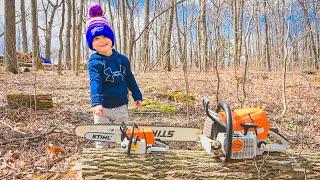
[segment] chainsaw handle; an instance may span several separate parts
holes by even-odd
[[[232,140],[233,132],[232,115],[231,110],[228,104],[224,101],[219,101],[218,104],[216,111],[218,113],[222,109],[224,110],[226,117],[226,127],[225,125],[226,131],[226,136],[225,153],[225,162],[229,161],[230,157],[231,159],[232,149]]]
[[[132,130],[132,134],[129,140],[127,154],[129,157],[131,153],[131,148],[134,136],[134,134],[135,126],[133,126]]]
[[[219,126],[223,129],[227,128],[226,127],[221,121],[217,114],[217,112],[219,112],[221,107],[220,108],[221,104],[219,107],[219,103],[218,105],[219,111],[218,111],[215,112],[209,109],[209,99],[206,97],[204,97],[203,100],[203,105],[207,116]]]
[[[230,158],[232,153],[232,137],[233,133],[232,122],[232,115],[231,110],[228,104],[224,101],[219,101],[215,112],[211,110],[209,110],[209,101],[207,97],[206,96],[203,100],[203,103],[207,116],[217,125],[221,127],[225,130],[226,134],[225,153],[225,160],[223,161],[227,162]],[[222,110],[220,109],[224,110],[224,111],[226,115],[226,124],[223,123],[218,116],[218,113]]]

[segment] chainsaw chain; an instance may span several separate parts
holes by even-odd
[[[183,126],[173,125],[157,124],[137,124],[138,128],[140,126],[144,126],[149,127],[147,126],[154,127],[170,127],[187,128],[192,128],[199,129],[199,127],[193,126]],[[89,123],[86,123],[82,124],[76,125],[76,127],[81,126],[112,126],[119,125],[119,126],[122,124],[109,124],[111,123],[105,124],[99,124]],[[134,125],[136,123],[127,123],[129,124],[125,124],[129,127]]]

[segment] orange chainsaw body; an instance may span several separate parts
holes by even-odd
[[[257,134],[259,140],[263,140],[267,139],[268,133],[270,126],[269,122],[267,118],[266,112],[261,109],[257,108],[247,108],[243,109],[237,109],[232,112],[233,125],[233,131],[242,131],[244,130],[243,126],[240,125],[243,123],[255,123],[258,127],[256,128]],[[220,112],[218,115],[221,120],[226,124],[226,116],[224,112]],[[255,131],[255,129],[250,127],[249,131]]]
[[[146,144],[150,145],[154,144],[155,139],[154,136],[153,132],[151,128],[135,128],[134,131],[134,137],[137,139],[141,140],[145,140],[146,142]],[[132,129],[128,129],[126,133],[128,137],[132,137]]]

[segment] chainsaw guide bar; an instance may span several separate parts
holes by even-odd
[[[198,141],[199,139],[199,135],[203,132],[198,128],[184,127],[174,126],[140,125],[138,126],[141,128],[151,128],[156,139],[159,139],[163,141],[180,141],[178,142],[185,141],[185,142],[192,141]],[[117,134],[121,133],[120,130],[120,125],[112,124],[84,124],[76,127],[75,132],[77,136],[83,137],[90,140],[96,140],[101,139],[99,140],[105,141],[105,140],[102,139],[107,139],[106,141],[115,142],[117,141],[115,136],[112,134]],[[92,138],[92,133],[94,133],[96,138]],[[130,127],[130,125],[127,126]],[[101,136],[98,135],[100,134]]]

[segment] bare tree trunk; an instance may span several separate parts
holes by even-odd
[[[237,70],[239,66],[239,62],[238,55],[239,51],[238,46],[239,35],[238,22],[238,5],[237,1],[234,1],[232,0],[232,8],[233,20],[234,36],[234,55],[233,53],[234,66],[235,78],[237,78]]]
[[[265,35],[266,47],[265,51],[266,55],[266,60],[268,71],[271,71],[271,62],[270,57],[269,42],[269,36],[268,27],[267,12],[267,0],[264,0],[264,10],[265,26]]]
[[[65,59],[66,68],[70,70],[71,70],[71,41],[71,24],[72,18],[71,11],[72,9],[71,0],[68,0],[66,1],[67,5],[67,18],[66,35],[66,39],[65,56],[64,55]]]
[[[127,33],[128,35],[127,28],[128,30],[127,25],[128,27],[126,12],[126,4],[125,0],[120,0],[119,4],[120,4],[121,15],[119,16],[121,16],[122,24],[122,29],[121,34],[122,32],[121,38],[122,36],[122,41],[121,52],[126,55],[128,53],[128,49],[127,45],[128,41]]]
[[[37,70],[42,68],[42,66],[40,58],[40,52],[39,45],[40,47],[38,32],[38,19],[37,4],[37,0],[31,0],[31,4],[32,18],[32,33],[33,51],[33,55],[32,53],[33,59],[33,67]]]
[[[183,26],[184,30],[182,33],[179,24],[178,8],[176,6],[175,14],[176,12],[176,23],[178,39],[178,46],[179,44],[178,50],[180,59],[183,64],[183,68],[185,84],[185,89],[187,97],[186,105],[187,113],[187,120],[186,125],[188,126],[190,123],[190,110],[189,102],[190,104],[189,95],[190,90],[189,85],[188,64],[187,57],[187,20],[184,14],[184,12],[182,16],[183,22]],[[180,41],[182,41],[181,34],[183,37],[183,43]]]
[[[163,64],[164,48],[165,38],[160,38],[159,42],[158,40],[157,43],[157,62],[158,62],[160,67],[164,67]],[[167,21],[161,21],[166,18],[165,17],[161,17],[159,21],[157,19],[156,24],[156,26],[155,26],[157,29],[156,33],[156,37],[165,37],[166,29],[167,28],[160,28],[159,32],[158,29],[158,28],[161,23],[162,22],[163,22],[162,27],[166,27]],[[158,9],[160,10],[161,3],[157,3],[158,7],[156,10]]]
[[[198,32],[199,30],[199,39],[198,37],[199,45],[199,58],[200,56],[199,63],[200,71],[207,71],[207,63],[208,65],[207,58],[208,55],[207,50],[207,37],[206,18],[206,1],[204,0],[200,0],[200,5],[201,7],[200,12],[199,27]]]
[[[288,20],[287,25],[287,31],[286,38],[283,45],[284,47],[284,55],[283,59],[284,63],[283,68],[283,86],[282,88],[283,110],[281,114],[282,116],[285,115],[287,109],[286,94],[286,82],[287,64],[289,50],[288,47],[288,41],[290,33],[290,24],[291,26],[290,20]],[[292,1],[290,1],[289,4],[290,7],[289,8],[290,15],[292,15]],[[282,20],[285,21],[285,18]]]
[[[80,3],[80,10],[79,19],[77,27],[78,32],[77,30],[76,47],[76,64],[75,66],[76,76],[78,76],[80,68],[81,51],[81,47],[82,31],[82,22],[83,12],[84,4],[84,0],[81,0]]]
[[[114,23],[114,19],[113,14],[111,8],[111,4],[110,0],[108,0],[108,7],[109,15],[112,27],[113,27],[113,31],[115,28]],[[114,44],[115,49],[117,49],[117,44]],[[114,33],[115,34],[116,34],[115,30]]]
[[[261,48],[260,43],[261,45],[260,41],[261,43],[260,34],[260,21],[258,12],[256,14],[256,31],[257,37],[256,41],[257,47],[256,51],[257,57],[256,62],[256,66],[261,67],[262,58],[261,57]],[[256,5],[257,11],[259,11],[259,1],[256,1]]]
[[[171,43],[171,39],[173,23],[174,12],[175,7],[172,7],[170,10],[169,15],[169,19],[168,26],[165,39],[165,52],[164,56],[165,68],[167,71],[171,71],[171,66],[170,55]],[[175,3],[175,0],[172,0],[172,5],[176,4]]]
[[[315,43],[315,39],[312,31],[311,23],[309,17],[309,13],[307,4],[306,0],[303,0],[303,2],[299,1],[300,4],[303,9],[304,13],[304,15],[307,25],[310,35],[311,39],[311,44],[314,57],[314,65],[316,70],[319,70],[319,62],[317,52],[317,48]]]
[[[72,71],[75,72],[76,68],[76,62],[75,64],[76,58],[76,23],[77,25],[76,12],[77,11],[76,8],[77,8],[76,4],[76,0],[72,0],[72,44],[71,51],[72,49],[71,53],[72,52],[71,58],[72,66]]]
[[[46,25],[45,43],[45,57],[50,60],[51,58],[51,47],[52,33],[52,29],[55,13],[57,9],[61,4],[59,4],[58,0],[56,0],[56,3],[54,4],[53,5],[51,1],[48,1],[48,7],[45,12],[47,14],[48,14],[49,6],[49,4],[52,8],[50,19]],[[47,15],[46,16],[47,18]]]
[[[61,75],[62,67],[62,53],[64,48],[63,45],[63,34],[65,14],[65,4],[64,0],[62,0],[62,13],[61,18],[62,16],[61,20],[62,19],[59,35],[59,39],[60,45],[58,56],[58,75]]]
[[[9,0],[5,0],[4,5],[6,10],[5,13],[5,30],[4,34],[5,42],[5,51],[4,49],[5,55],[5,70],[12,73],[17,74],[18,72],[16,57],[16,38],[15,33],[16,35],[15,18],[15,1]]]
[[[116,42],[116,43],[118,46],[118,50],[122,53],[123,53],[122,48],[123,48],[122,43],[123,45],[122,40],[122,39],[121,35],[122,37],[121,21],[121,12],[120,3],[119,1],[121,0],[117,0],[118,3],[115,4],[115,6],[117,10],[117,19],[118,19],[117,23],[117,27],[116,29],[117,33],[116,37],[119,37]]]
[[[252,8],[252,14],[250,18],[248,27],[244,37],[244,41],[245,57],[244,72],[243,77],[242,87],[242,91],[243,95],[241,99],[239,95],[239,90],[240,82],[237,81],[237,98],[240,103],[240,106],[242,109],[247,97],[246,86],[248,70],[248,61],[249,57],[248,52],[248,48],[250,44],[250,39],[249,32],[251,28],[251,24],[253,17],[254,12],[254,8]],[[244,3],[245,2],[241,1],[242,5],[241,12],[242,13],[241,20],[242,24],[244,20],[243,19],[243,9]],[[241,26],[242,28],[242,25]]]
[[[128,1],[129,0],[126,0],[126,3],[129,9],[130,20],[129,39],[129,46],[127,50],[127,53],[129,53],[129,59],[132,67],[135,69],[135,59],[133,59],[133,52],[135,44],[135,36],[134,19],[134,9],[135,9],[137,5],[135,1],[136,0],[132,0],[131,2],[131,6]]]
[[[141,59],[140,61],[142,65],[141,66],[143,71],[146,72],[147,70],[150,66],[149,51],[150,51],[149,46],[149,31],[150,27],[147,27],[147,29],[142,38],[142,44],[141,55]],[[146,0],[145,3],[145,13],[144,24],[145,28],[147,26],[149,22],[150,6],[150,0]]]
[[[25,6],[25,2],[24,0],[20,0],[20,4],[21,18],[21,26],[22,38],[23,52],[28,53],[28,43],[27,38],[26,21]]]

